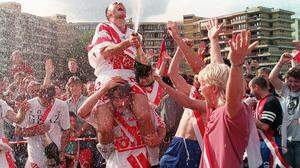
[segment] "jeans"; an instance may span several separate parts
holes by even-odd
[[[289,165],[293,167],[294,168],[300,168],[300,141],[288,141],[287,144],[287,152],[284,156],[287,161],[288,161]]]

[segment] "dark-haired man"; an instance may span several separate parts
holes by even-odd
[[[97,102],[98,99],[104,95],[106,95],[110,98],[112,107],[114,111],[114,129],[110,133],[114,135],[114,140],[108,143],[103,143],[101,138],[98,138],[99,142],[97,146],[98,149],[107,162],[106,167],[121,167],[127,168],[134,167],[137,165],[142,165],[142,167],[150,167],[150,164],[154,165],[158,164],[158,151],[153,148],[146,148],[146,144],[150,144],[156,147],[160,144],[165,134],[165,127],[163,123],[153,110],[152,112],[151,110],[152,118],[151,122],[155,123],[157,126],[156,130],[158,135],[158,139],[152,140],[150,136],[142,138],[141,134],[139,131],[139,126],[137,123],[137,119],[134,115],[132,111],[132,106],[130,103],[131,95],[128,83],[120,78],[114,78],[107,83],[87,99],[84,103],[79,109],[79,113],[85,113],[85,111],[91,111],[93,107]],[[93,113],[87,119],[93,126],[95,122],[100,121],[96,118],[99,118],[97,111],[93,110]],[[102,135],[99,133],[98,137]]]
[[[154,80],[153,75],[153,71],[152,67],[148,65],[144,65],[139,63],[136,63],[135,66],[135,70],[136,80],[146,94],[150,103],[156,106],[158,106],[162,98],[165,94],[164,89]],[[162,66],[163,67],[159,69],[160,73],[158,74],[161,74],[163,70],[167,66],[165,66],[167,62],[165,59]]]
[[[61,161],[64,162],[64,149],[66,145],[66,141],[68,136],[68,130],[70,126],[69,112],[67,103],[61,100],[55,98],[55,88],[54,85],[42,86],[39,92],[39,96],[28,101],[30,107],[24,121],[19,126],[23,128],[17,130],[16,133],[22,136],[28,137],[27,141],[28,155],[28,160],[26,164],[29,167],[33,167],[35,166],[39,168],[47,167],[47,159],[44,153],[44,145],[42,138],[47,133],[50,138],[60,151]]]
[[[282,122],[282,108],[280,102],[277,97],[274,96],[269,90],[268,82],[262,77],[255,77],[250,81],[249,86],[251,90],[251,94],[255,96],[258,100],[257,106],[255,111],[256,125],[259,131],[261,146],[260,144],[262,159],[263,159],[263,163],[262,167],[268,167],[272,165],[278,165],[282,167],[285,163],[279,149],[281,146],[281,142],[280,129]],[[271,152],[277,150],[278,152],[275,153]],[[269,145],[270,143],[271,141],[272,145]]]
[[[78,76],[83,83],[86,83],[87,81],[87,77],[79,66],[78,63],[78,61],[74,58],[69,58],[67,63],[68,69],[68,71],[64,72],[62,75],[60,80],[64,81],[62,83],[62,84],[66,84],[67,83],[69,78],[73,76]]]
[[[277,93],[282,97],[283,101],[283,110],[284,114],[283,118],[282,131],[283,146],[287,145],[287,149],[286,158],[289,163],[292,167],[300,167],[300,156],[299,158],[300,152],[300,66],[293,67],[286,72],[285,77],[285,83],[279,79],[279,74],[282,67],[286,64],[290,64],[291,60],[293,59],[290,53],[284,53],[278,62],[272,70],[269,77],[271,82],[274,86]]]
[[[153,140],[157,138],[157,134],[155,134],[154,127],[151,122],[150,109],[147,97],[143,90],[139,87],[135,81],[134,66],[135,60],[147,65],[147,59],[141,48],[139,35],[133,35],[134,30],[128,28],[125,21],[126,15],[126,10],[123,4],[118,2],[115,2],[109,5],[105,13],[109,22],[110,23],[102,23],[97,26],[91,45],[88,47],[89,53],[89,63],[95,70],[94,74],[97,76],[96,83],[97,88],[99,88],[101,83],[102,86],[114,77],[119,76],[123,79],[129,82],[131,91],[134,93],[132,97],[133,111],[139,122],[141,133],[145,136],[151,136]],[[98,128],[101,135],[101,141],[109,143],[113,140],[113,135],[108,132],[112,132],[113,124],[113,120],[112,109],[110,108],[111,104],[107,98],[103,98],[102,105],[97,107],[98,114],[102,116],[98,118],[106,119],[98,122]]]

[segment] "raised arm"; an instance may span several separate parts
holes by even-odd
[[[121,54],[125,51],[124,50],[131,46],[130,40],[129,39],[124,41],[123,41],[117,44],[106,46],[108,47],[103,48],[100,52],[102,56],[106,59],[112,57],[112,56]]]
[[[140,63],[145,65],[149,65],[150,61],[150,58],[149,60],[147,55],[142,48],[141,42],[139,37],[138,39],[133,39],[133,42],[130,42],[136,47],[137,51],[137,54],[135,60]]]
[[[182,39],[178,34],[177,26],[178,25],[174,22],[169,21],[167,27],[168,25],[168,31],[169,33],[173,38],[177,44],[184,55],[187,61],[191,67],[194,73],[198,74],[201,69],[201,68],[204,64],[204,62],[196,57],[196,53],[194,53],[191,49]]]
[[[239,34],[231,40],[229,42],[230,49],[229,54],[229,58],[231,62],[231,67],[229,73],[229,78],[227,83],[226,92],[226,100],[228,115],[231,119],[238,115],[241,110],[242,106],[242,101],[244,86],[242,80],[243,82],[243,77],[242,70],[245,59],[246,56],[251,52],[253,48],[255,48],[258,43],[257,41],[249,45],[251,36],[250,31],[243,30],[240,34]]]
[[[132,35],[130,38],[119,43],[118,44],[110,45],[102,49],[100,53],[106,59],[115,55],[117,55],[121,54],[128,48],[132,46],[136,47],[137,51],[137,55],[135,59],[137,61],[143,64],[148,65],[148,61],[146,55],[143,51],[141,46],[140,41],[138,36]]]
[[[41,125],[37,125],[32,127],[24,128],[16,127],[15,132],[16,135],[26,137],[30,137],[39,135],[43,135],[50,130],[50,126],[45,124],[39,124]]]
[[[54,74],[54,68],[56,67],[54,67],[52,59],[51,60],[50,58],[46,60],[45,63],[45,75],[43,83],[45,85],[50,85],[51,83],[51,79],[53,72]]]
[[[162,81],[161,77],[157,75],[154,75],[155,80],[159,83],[172,98],[178,103],[184,107],[196,110],[200,112],[205,112],[206,108],[206,103],[203,101],[190,99],[189,96],[182,92],[176,90],[170,86],[166,84]]]
[[[21,107],[16,114],[13,110],[8,110],[8,112],[7,112],[5,117],[10,121],[17,124],[21,124],[25,118],[26,113],[29,109],[30,108],[29,104],[26,100],[21,103]]]
[[[168,70],[168,75],[172,81],[175,87],[178,91],[182,92],[187,95],[189,95],[191,87],[181,75],[179,75],[179,63],[181,58],[183,58],[181,50],[178,47],[173,58],[170,64],[170,66]]]
[[[217,18],[212,18],[214,19],[209,20],[206,25],[206,28],[208,32],[208,36],[211,43],[210,55],[211,63],[217,63],[221,64],[224,63],[223,59],[221,55],[221,51],[219,43],[219,34],[221,31],[223,24],[218,24]]]
[[[269,76],[270,82],[272,83],[276,90],[281,90],[283,86],[284,82],[279,79],[279,76],[282,66],[288,63],[292,60],[292,56],[288,53],[283,53],[280,59],[273,69],[272,70]]]
[[[197,50],[197,55],[198,59],[200,59],[203,63],[204,61],[206,49],[206,43],[203,41],[201,41],[199,45],[198,52]]]
[[[78,116],[82,118],[86,118],[90,113],[97,102],[100,98],[106,95],[107,91],[115,86],[124,84],[125,82],[124,80],[119,77],[116,77],[114,78],[105,84],[97,91],[85,100],[85,101],[78,110]]]

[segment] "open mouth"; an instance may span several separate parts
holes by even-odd
[[[122,6],[118,6],[117,10],[120,11],[124,12],[125,10]]]

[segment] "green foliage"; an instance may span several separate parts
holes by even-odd
[[[89,44],[91,43],[93,35],[94,35],[94,30],[91,30],[84,32],[80,38],[74,41],[69,49],[66,54],[67,58],[66,60],[65,58],[65,63],[62,65],[67,65],[67,62],[69,58],[75,58],[77,61],[81,71],[86,74],[87,74],[87,78],[90,80],[94,80],[95,78],[95,76],[93,74],[94,70],[93,69],[89,64],[88,59],[88,54],[86,49]],[[67,72],[68,68],[67,66],[66,66],[63,67]]]

